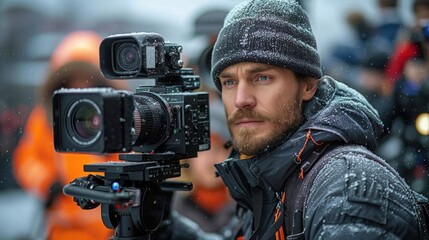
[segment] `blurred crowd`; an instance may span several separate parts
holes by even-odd
[[[44,79],[34,86],[16,94],[2,81],[0,105],[0,170],[0,190],[22,188],[42,202],[46,224],[46,235],[53,239],[64,239],[65,235],[73,239],[104,239],[111,233],[102,225],[99,211],[83,211],[74,204],[71,198],[61,195],[61,187],[77,177],[86,175],[81,167],[84,163],[117,160],[117,155],[100,156],[80,155],[79,160],[67,161],[67,157],[77,160],[77,156],[56,153],[53,148],[50,97],[54,90],[61,88],[99,87],[104,86],[133,90],[130,85],[107,80],[98,72],[98,44],[101,39],[100,34],[139,30],[136,26],[120,28],[127,23],[112,24],[106,29],[96,32],[78,30],[59,36],[48,36],[57,40],[51,47],[51,54],[48,59],[41,59],[49,64]],[[414,190],[429,196],[429,7],[429,0],[413,0],[412,11],[414,19],[413,24],[406,24],[399,14],[399,0],[376,0],[381,21],[375,23],[361,11],[350,11],[344,20],[354,32],[354,41],[336,43],[329,55],[324,57],[323,63],[324,75],[330,75],[360,91],[378,112],[385,125],[384,135],[379,144],[378,153],[397,169]],[[230,150],[226,145],[229,139],[222,105],[217,92],[210,80],[210,52],[217,31],[221,26],[226,9],[203,14],[207,17],[199,19],[200,24],[196,27],[204,37],[203,46],[195,50],[198,54],[185,55],[188,66],[194,67],[202,79],[202,90],[210,92],[211,128],[212,150],[198,154],[198,158],[189,160],[191,167],[184,171],[184,179],[195,182],[193,191],[176,194],[173,200],[173,208],[198,223],[208,232],[220,231],[234,212],[234,205],[222,181],[215,176],[213,165],[227,158]],[[3,72],[6,66],[1,54],[25,54],[16,50],[15,42],[0,42],[3,48],[0,52],[0,66]],[[97,49],[92,55],[82,54],[82,47]],[[8,13],[18,19],[23,12],[18,8]],[[58,28],[70,23],[60,21]],[[86,231],[89,225],[94,226],[90,232]],[[18,27],[13,31],[19,37]]]
[[[414,21],[411,27],[403,23],[398,12],[399,0],[378,0],[379,13],[382,20],[376,24],[367,19],[363,12],[353,11],[348,14],[346,20],[355,33],[356,39],[351,43],[344,44],[340,43],[335,47],[325,64],[325,74],[333,76],[360,91],[378,112],[385,125],[384,135],[379,144],[379,152],[391,165],[395,167],[411,186],[414,190],[429,196],[429,178],[428,167],[429,155],[428,120],[429,105],[427,100],[429,95],[429,0],[414,0],[412,6]]]

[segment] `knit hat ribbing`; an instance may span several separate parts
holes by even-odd
[[[214,47],[212,58],[212,78],[217,88],[221,91],[221,86],[218,78],[218,74],[227,67],[240,62],[254,62],[268,64],[286,68],[303,75],[318,78],[322,76],[320,64],[320,58],[317,52],[316,40],[312,32],[308,17],[300,5],[294,0],[255,0],[241,3],[230,11],[225,20]]]

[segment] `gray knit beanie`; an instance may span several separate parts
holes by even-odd
[[[310,23],[307,15],[300,5],[294,0],[254,0],[241,3],[230,11],[224,21],[224,25],[219,34],[212,53],[212,77],[217,88],[221,91],[221,86],[218,78],[218,74],[227,67],[240,62],[254,62],[268,64],[286,68],[303,75],[318,78],[322,76],[320,64],[320,58],[317,50],[316,41],[311,29]]]

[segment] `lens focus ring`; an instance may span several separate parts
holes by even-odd
[[[134,125],[133,146],[143,146],[149,148],[155,149],[169,137],[172,118],[169,106],[162,98],[152,93],[144,92],[146,93],[140,93],[134,97],[135,110],[134,115]]]

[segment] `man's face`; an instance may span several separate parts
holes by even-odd
[[[317,87],[314,81],[306,81],[298,80],[293,72],[287,69],[264,64],[246,62],[233,65],[225,69],[218,75],[222,86],[222,96],[228,121],[228,126],[232,136],[234,147],[242,154],[250,156],[255,156],[260,154],[266,150],[269,146],[279,141],[288,130],[298,125],[302,118],[302,102],[312,98]]]

